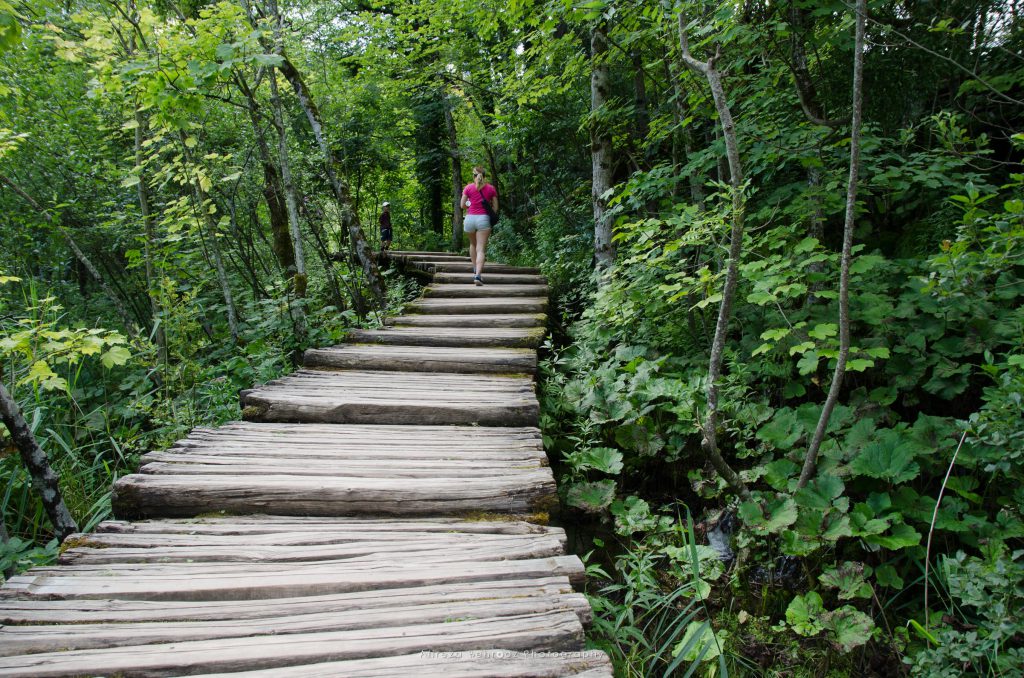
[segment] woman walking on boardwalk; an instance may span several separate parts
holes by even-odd
[[[474,271],[474,285],[483,285],[482,276],[485,259],[486,245],[493,225],[483,202],[487,201],[492,209],[492,213],[496,214],[498,209],[497,192],[493,185],[485,182],[485,172],[481,166],[475,166],[473,170],[474,181],[466,186],[463,191],[460,206],[465,209],[464,230],[469,239],[469,252]]]

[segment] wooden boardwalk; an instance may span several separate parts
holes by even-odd
[[[544,523],[557,504],[554,480],[541,444],[534,381],[548,303],[545,282],[535,269],[490,265],[482,288],[473,285],[468,258],[441,253],[394,252],[393,260],[431,280],[423,295],[383,329],[353,331],[345,345],[307,351],[302,371],[242,393],[243,419],[215,429],[197,429],[170,449],[145,455],[139,473],[121,478],[114,487],[115,520],[102,523],[93,534],[69,537],[57,566],[32,568],[0,588],[0,676],[258,676],[291,678],[350,677],[612,676],[611,665],[604,653],[584,650],[583,630],[592,618],[586,598],[575,590],[583,581],[583,563],[565,553],[565,532]]]

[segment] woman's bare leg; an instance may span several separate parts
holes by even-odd
[[[469,241],[469,255],[475,274],[477,273],[476,268],[476,242],[477,230],[466,234]]]
[[[485,259],[486,247],[491,230],[476,231],[477,239],[476,256],[473,260],[475,269],[477,275],[482,275],[484,267]]]

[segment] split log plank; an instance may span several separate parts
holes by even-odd
[[[473,328],[479,327],[494,328],[533,327],[545,327],[547,323],[547,317],[544,313],[530,314],[507,314],[503,315],[482,313],[478,314],[447,315],[443,314],[417,314],[398,316],[387,319],[386,324],[398,327],[450,327]]]
[[[583,624],[590,624],[590,605],[578,608],[573,607],[578,600],[567,577],[553,577],[472,582],[402,588],[374,589],[337,594],[267,599],[191,601],[100,599],[41,600],[33,599],[0,598],[0,625],[37,625],[145,622],[206,621],[262,619],[319,612],[348,612],[430,604],[439,601],[460,602],[506,598],[554,597],[566,602],[567,606],[577,611]]]
[[[431,372],[477,373],[513,373],[536,374],[537,356],[535,351],[523,348],[466,348],[467,344],[460,344],[455,347],[436,347],[422,348],[409,342],[388,346],[378,344],[397,344],[397,341],[383,342],[375,338],[393,329],[368,336],[362,332],[353,332],[351,338],[356,341],[369,341],[369,344],[342,345],[327,348],[306,350],[303,360],[305,367],[340,369]]]
[[[491,512],[525,515],[552,509],[555,487],[551,469],[543,468],[509,475],[483,478],[380,478],[283,475],[231,476],[196,475],[192,476],[135,474],[122,477],[115,484],[112,500],[115,515],[122,518],[134,518],[163,516],[182,517],[217,511],[236,513],[264,512],[287,515],[341,516],[363,514],[406,516],[450,515]]]
[[[510,273],[493,273],[485,270],[486,285],[547,285],[547,279],[544,275],[534,274]],[[433,274],[433,281],[437,283],[450,284],[461,284],[472,285],[475,281],[473,272],[457,273],[446,273],[442,272]]]
[[[407,304],[406,309],[414,313],[431,313],[451,315],[483,313],[488,314],[504,314],[527,313],[531,314],[546,313],[548,302],[546,297],[535,298],[527,297],[500,297],[496,291],[495,297],[462,299],[424,298]]]
[[[488,285],[485,277],[485,285],[481,286],[461,284],[432,284],[423,289],[423,296],[430,298],[472,298],[501,296],[517,298],[522,297],[546,297],[549,292],[548,286],[543,285],[504,284],[495,288]]]
[[[437,601],[423,605],[350,611],[313,612],[297,615],[278,616],[272,619],[232,620],[208,622],[102,623],[65,626],[7,626],[0,628],[0,657],[47,652],[107,648],[214,639],[392,628],[444,623],[449,620],[494,619],[559,611],[575,611],[586,599],[580,594],[573,594],[575,600],[571,603],[555,597],[539,598],[478,600],[458,602]]]
[[[548,651],[582,651],[582,628],[576,615],[564,610],[493,619],[452,621],[445,623],[373,629],[233,638],[151,645],[137,645],[120,648],[43,653],[0,659],[0,676],[43,678],[73,675],[101,675],[162,676],[272,668],[302,664],[406,654],[425,651],[457,651],[497,645],[512,650]]]
[[[349,338],[354,341],[380,344],[458,349],[460,347],[491,347],[535,349],[541,342],[546,332],[543,328],[413,327],[394,327],[381,330],[355,330],[349,333]],[[536,371],[536,353],[532,349],[529,353],[532,360],[521,358],[517,364],[510,360],[504,373],[524,372],[516,368],[523,364],[532,364],[531,374]],[[501,364],[492,363],[496,369],[487,371],[500,372]],[[481,372],[486,370],[478,369],[465,369],[461,372]]]
[[[242,399],[244,417],[251,421],[394,424],[471,424],[507,426],[535,425],[540,414],[532,380],[526,377],[400,372],[320,372],[303,370],[254,390],[243,392]]]
[[[470,262],[438,262],[425,259],[410,258],[406,261],[406,265],[422,269],[431,273],[446,272],[471,273],[475,270]],[[504,273],[537,275],[541,273],[540,269],[536,267],[523,267],[500,264],[486,263],[483,276],[489,273]]]
[[[116,568],[107,566],[100,570],[78,574],[73,567],[37,568],[8,580],[7,590],[24,598],[31,596],[45,599],[108,598],[139,600],[242,600],[254,598],[279,598],[351,592],[371,589],[400,588],[445,584],[545,577],[564,575],[575,585],[582,583],[584,571],[581,561],[576,556],[557,556],[538,559],[506,561],[434,563],[424,566],[416,564],[382,567],[381,563],[348,567],[332,562],[253,565],[176,564],[163,566],[149,564]]]
[[[556,653],[516,652],[508,650],[491,649],[468,652],[424,652],[412,655],[278,668],[268,671],[256,671],[225,674],[206,674],[196,678],[336,678],[340,676],[358,676],[362,678],[407,678],[412,675],[422,678],[492,678],[497,675],[506,678],[560,678],[566,676],[581,678],[613,678],[611,661],[604,652],[593,650],[589,651]]]

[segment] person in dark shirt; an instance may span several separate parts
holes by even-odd
[[[391,245],[393,237],[392,226],[390,214],[390,202],[383,202],[382,207],[382,212],[379,218],[379,222],[381,239],[381,247],[382,251],[387,251]]]

